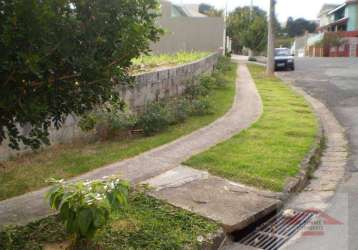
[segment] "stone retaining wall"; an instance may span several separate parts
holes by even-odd
[[[119,94],[132,110],[135,111],[141,110],[148,103],[168,97],[174,97],[182,94],[185,88],[186,82],[193,79],[197,76],[204,73],[210,73],[213,69],[219,57],[219,53],[214,53],[205,58],[191,63],[170,68],[165,68],[152,72],[142,74],[135,76],[135,83],[131,86],[124,86],[118,87]],[[54,128],[50,128],[50,140],[52,145],[55,144],[68,143],[72,142],[76,139],[94,136],[90,133],[84,133],[77,125],[79,118],[75,116],[71,115],[68,116],[64,125],[59,131]],[[5,160],[12,156],[30,151],[27,147],[19,151],[15,151],[8,147],[6,141],[0,147],[0,161]],[[30,127],[24,127],[21,131],[25,134],[29,132]]]
[[[164,98],[177,96],[182,94],[185,88],[185,83],[188,81],[201,74],[211,72],[218,59],[218,53],[214,53],[205,58],[185,65],[175,67],[159,69],[158,71],[141,74],[135,77],[135,83],[132,87],[124,86],[119,89],[120,95],[122,97],[132,110],[139,110],[145,106],[148,103],[159,100]]]

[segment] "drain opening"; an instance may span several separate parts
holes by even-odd
[[[249,246],[265,250],[276,250],[283,246],[288,240],[292,237],[310,221],[316,214],[315,212],[307,211],[295,211],[292,217],[288,217],[284,216],[282,212],[274,216],[266,222],[259,226],[253,231],[245,236],[240,240],[238,242],[243,245]]]

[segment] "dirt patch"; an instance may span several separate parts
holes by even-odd
[[[72,241],[69,240],[64,242],[58,243],[54,243],[46,244],[43,248],[43,250],[65,250],[69,249],[72,242]]]

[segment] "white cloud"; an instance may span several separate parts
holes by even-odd
[[[301,17],[308,19],[316,19],[319,11],[323,4],[327,3],[331,3],[338,4],[342,3],[346,0],[277,0],[277,7],[276,11],[279,19],[281,22],[286,21],[289,16],[296,18]],[[195,3],[199,4],[204,2],[215,6],[222,9],[225,8],[226,0],[171,0],[172,2],[179,3]],[[228,5],[230,10],[234,9],[235,7],[240,6],[250,5],[251,0],[228,0]],[[268,11],[269,0],[253,0],[255,5]]]

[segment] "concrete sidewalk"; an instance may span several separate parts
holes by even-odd
[[[234,135],[247,128],[261,116],[262,112],[262,102],[246,65],[240,64],[238,68],[238,79],[236,85],[236,94],[234,103],[231,109],[227,114],[210,125],[181,138],[175,141],[142,154],[136,157],[112,164],[80,176],[71,180],[71,181],[96,179],[111,175],[118,174],[129,180],[133,185],[147,180],[179,167],[181,163],[194,155],[204,151],[217,144],[230,138]],[[44,189],[0,202],[0,227],[9,224],[25,224],[29,222],[46,216],[54,212],[49,209],[44,197],[48,188]],[[238,213],[240,207],[245,205],[249,201],[251,196],[246,194],[251,190],[245,188],[245,191],[236,192],[236,198],[231,198],[232,202],[228,203],[226,208],[230,207],[230,214]],[[253,205],[245,208],[245,211],[253,211],[257,213],[264,210],[271,209],[280,202],[276,199],[268,198],[262,203],[249,203]],[[226,188],[226,180],[199,173],[200,181],[204,179],[215,180],[219,188]],[[215,213],[213,216],[207,216],[223,223],[228,220]],[[190,178],[181,183],[177,183],[178,188],[183,188],[183,185],[190,185]],[[245,217],[235,216],[234,224],[237,224],[238,220],[248,220],[247,216]],[[222,192],[213,185],[207,192]],[[258,197],[267,197],[267,194],[258,194]],[[196,211],[205,216],[198,208]],[[196,185],[195,191],[201,191],[196,189],[201,187]],[[246,199],[242,199],[242,194],[245,194]],[[225,214],[227,211],[217,210]],[[216,201],[211,200],[211,202],[221,204]],[[253,214],[250,212],[249,217],[252,218]]]
[[[156,189],[150,193],[155,197],[165,201],[173,205],[190,211],[217,222],[222,226],[224,232],[229,233],[246,228],[246,227],[281,207],[282,203],[279,199],[280,194],[256,189],[252,187],[248,187],[239,183],[235,183],[219,177],[211,175],[204,171],[197,170],[184,166],[179,166],[145,182]]]

